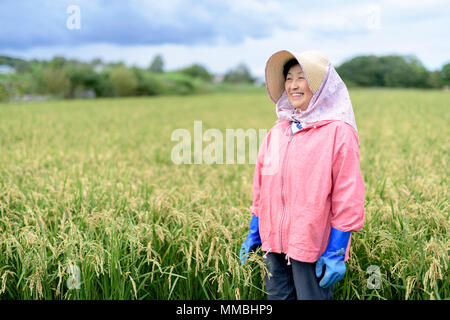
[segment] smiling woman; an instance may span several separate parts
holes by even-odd
[[[305,75],[297,60],[295,59],[291,59],[285,64],[283,69],[283,73],[285,80],[285,90],[287,94],[289,101],[293,107],[302,111],[306,110],[313,95],[313,93],[310,89],[307,83]]]
[[[360,231],[363,225],[365,212],[364,206],[365,188],[359,164],[359,141],[352,107],[347,89],[326,55],[317,51],[307,51],[299,54],[283,50],[271,56],[266,65],[266,82],[269,96],[276,104],[278,123],[272,127],[261,146],[255,168],[253,184],[253,205],[249,208],[252,215],[248,236],[242,246],[240,254],[243,264],[248,253],[258,247],[265,253],[263,257],[269,271],[265,281],[269,299],[329,299],[333,296],[334,284],[344,278],[349,253],[351,233]],[[269,174],[265,172],[267,162],[279,165]]]

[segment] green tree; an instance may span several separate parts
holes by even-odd
[[[78,64],[76,65],[71,65],[67,67],[67,74],[70,80],[72,85],[71,90],[71,96],[74,96],[76,91],[81,92],[87,89],[93,89],[96,93],[97,96],[100,92],[99,87],[100,75],[96,73],[91,65],[87,64]]]
[[[209,82],[211,81],[213,77],[204,66],[197,64],[192,64],[194,65],[179,70],[179,72],[183,73],[195,78],[199,78]]]
[[[48,67],[57,69],[62,68],[66,65],[67,61],[64,57],[57,56],[55,57],[47,63],[47,65]]]
[[[408,56],[405,56],[404,59],[408,67],[410,76],[408,83],[406,83],[406,87],[427,87],[427,81],[429,77],[429,72],[418,58],[412,55]]]
[[[135,67],[133,67],[132,70],[136,77],[138,82],[138,86],[136,90],[136,95],[157,95],[165,93],[168,89],[168,83],[165,82],[162,74],[152,72]]]
[[[348,81],[358,86],[384,86],[383,72],[380,68],[378,58],[372,54],[368,56],[359,56],[345,62],[338,67],[336,67],[336,70],[343,80],[346,82]]]
[[[440,77],[444,85],[450,85],[450,62],[446,64],[442,67],[442,68],[440,72]]]
[[[408,87],[413,80],[414,82],[414,76],[405,60],[400,56],[391,55],[378,58],[379,63],[378,65],[382,72],[384,81],[383,85],[389,87]]]
[[[254,83],[256,79],[252,77],[252,76],[249,70],[245,64],[241,63],[234,69],[230,70],[224,75],[224,79],[222,79],[226,82],[237,83]]]
[[[46,68],[43,72],[42,76],[41,85],[41,91],[44,93],[50,94],[65,98],[69,96],[71,88],[71,84],[69,79],[64,69]]]
[[[440,72],[441,71],[438,70],[430,72],[426,82],[426,87],[431,88],[441,88],[442,86],[442,80],[440,76]]]
[[[134,73],[129,69],[125,67],[118,67],[110,70],[110,76],[111,82],[115,92],[119,96],[130,96],[136,94],[136,90],[138,87],[138,82],[136,77]]]
[[[390,55],[379,57],[371,55],[369,56],[359,56],[345,62],[336,68],[337,71],[344,81],[359,86],[376,86],[399,87],[430,87],[430,73],[415,56],[406,56]]]
[[[162,73],[164,68],[164,63],[163,59],[161,55],[156,55],[153,60],[149,68],[150,71],[158,73]]]
[[[10,88],[9,88],[7,83],[1,83],[0,81],[0,102],[4,102],[8,101],[11,97],[11,92]]]

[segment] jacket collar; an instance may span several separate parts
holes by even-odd
[[[302,128],[301,132],[302,131],[306,130],[315,129],[324,126],[332,122],[336,121],[337,120],[321,120],[316,122],[306,127]],[[290,128],[290,120],[283,120],[280,124],[283,133],[288,136],[290,135],[290,130],[286,130]]]

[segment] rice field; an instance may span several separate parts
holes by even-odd
[[[225,133],[226,129],[270,129],[276,119],[274,107],[266,93],[262,91],[250,93],[221,93],[193,96],[60,101],[0,105],[0,299],[266,299],[263,277],[265,271],[261,255],[253,254],[244,266],[240,264],[239,250],[248,233],[254,164],[174,164],[171,158],[172,149],[177,143],[170,138],[176,128],[184,128],[194,134],[194,121],[202,121],[203,131],[213,127]],[[334,299],[449,299],[449,195],[448,190],[450,135],[449,122],[450,92],[429,90],[381,89],[352,89],[351,94],[361,143],[360,154],[361,166],[366,188],[366,220],[361,232],[354,234],[345,278],[335,286]]]

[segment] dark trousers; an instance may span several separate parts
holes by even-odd
[[[266,288],[269,300],[329,300],[332,298],[334,285],[327,288],[323,288],[319,286],[319,280],[315,274],[315,269],[316,263],[310,263],[302,262],[291,259],[289,266],[284,254],[272,253],[268,253],[264,261],[271,275],[266,274],[265,278]]]

